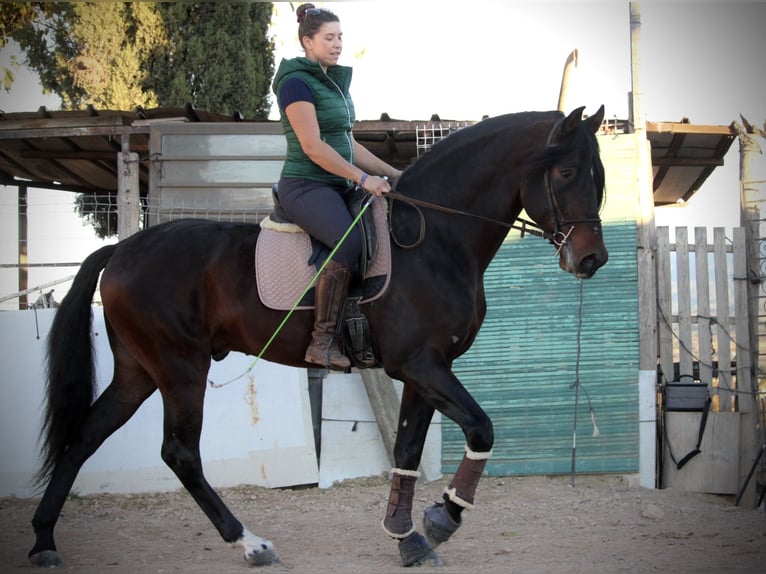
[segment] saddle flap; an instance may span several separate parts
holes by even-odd
[[[316,274],[316,267],[308,263],[312,255],[312,243],[310,237],[293,223],[274,222],[269,215],[261,222],[261,228],[255,249],[255,264],[256,282],[260,299],[264,305],[275,310],[306,309],[313,309],[313,288],[302,301],[297,301]],[[363,304],[381,296],[387,289],[390,275],[391,257],[391,248],[388,236],[385,201],[375,198],[367,212],[374,223],[375,237],[385,239],[378,241],[375,256],[367,267],[361,286]]]

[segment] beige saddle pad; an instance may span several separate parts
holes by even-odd
[[[275,223],[267,216],[261,223],[261,229],[255,249],[255,265],[257,289],[262,303],[268,307],[277,310],[290,310],[298,302],[296,309],[313,309],[313,297],[306,297],[298,301],[316,273],[316,267],[308,262],[312,252],[311,238],[302,230],[294,224]],[[386,218],[385,202],[377,197],[370,206],[375,224],[378,245],[376,257],[369,266],[362,284],[362,304],[376,299],[384,293],[388,286],[390,274],[391,248]]]

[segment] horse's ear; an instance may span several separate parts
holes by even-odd
[[[596,113],[584,120],[587,126],[593,134],[598,133],[603,122],[605,111],[604,105],[602,104]]]
[[[575,131],[582,120],[582,113],[586,107],[582,106],[574,110],[565,118],[561,124],[558,135],[561,138]]]

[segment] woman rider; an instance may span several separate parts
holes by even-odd
[[[355,140],[352,131],[355,120],[354,106],[349,93],[352,69],[337,64],[342,48],[342,34],[339,18],[328,10],[315,8],[313,4],[302,4],[296,11],[299,25],[298,36],[306,56],[281,60],[273,84],[287,141],[287,156],[278,186],[280,204],[289,217],[307,233],[330,248],[334,248],[353,221],[342,196],[354,183],[372,195],[382,196],[392,189],[385,177],[398,180],[401,172],[378,158]],[[362,235],[355,228],[342,243],[317,279],[315,287],[315,319],[311,342],[305,353],[305,361],[341,371],[350,367],[350,361],[340,350],[335,337],[336,326],[346,297],[351,277],[362,250]]]

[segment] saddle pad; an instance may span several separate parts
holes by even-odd
[[[267,217],[262,223],[255,250],[255,268],[257,289],[262,303],[271,309],[288,311],[292,308],[316,273],[316,267],[308,263],[312,250],[310,237],[296,226],[291,224],[276,224]],[[376,257],[370,264],[362,284],[362,303],[373,301],[382,295],[387,289],[390,275],[391,255],[391,248],[386,216],[385,202],[377,197],[370,206],[373,214],[378,244]],[[313,287],[308,296],[297,305],[296,309],[313,309]]]

